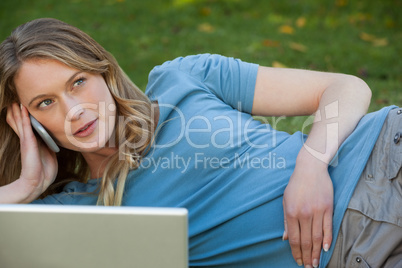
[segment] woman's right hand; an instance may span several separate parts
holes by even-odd
[[[18,136],[20,138],[21,158],[21,163],[22,167],[19,179],[10,184],[0,188],[0,203],[29,203],[37,198],[49,187],[56,177],[58,168],[56,154],[49,149],[43,142],[37,140],[36,136],[34,135],[29,116],[28,110],[24,106],[14,103],[7,108],[7,116],[6,121]]]

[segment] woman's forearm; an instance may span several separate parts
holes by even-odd
[[[332,242],[333,189],[332,182],[328,172],[328,165],[336,153],[340,145],[354,129],[367,110],[371,96],[370,88],[361,80],[352,76],[332,74],[330,81],[321,95],[317,96],[318,106],[311,132],[304,145],[301,149],[297,157],[295,169],[285,190],[283,200],[285,223],[284,239],[288,239],[292,250],[292,254],[297,263],[307,266],[318,266],[321,249],[328,250]]]
[[[13,182],[4,186],[0,187],[0,204],[23,203],[29,203],[28,196],[23,194],[25,193],[24,192],[21,186],[21,184],[19,180],[17,180]]]

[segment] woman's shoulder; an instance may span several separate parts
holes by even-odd
[[[174,90],[175,93],[178,93],[186,88],[189,83],[192,84],[197,80],[203,80],[201,73],[206,70],[205,65],[214,58],[223,56],[218,55],[204,54],[199,54],[197,55],[181,56],[163,63],[153,68],[148,77],[148,84],[145,92],[148,96],[164,94],[168,89],[173,87],[177,89],[178,85],[182,90]]]
[[[176,70],[193,75],[196,75],[200,73],[206,73],[212,70],[220,69],[225,68],[229,66],[234,63],[237,64],[242,60],[231,57],[225,56],[218,54],[205,53],[195,55],[181,56],[177,57],[171,60],[166,61],[160,65],[154,67],[150,74],[151,75],[169,70]]]
[[[234,77],[236,78],[241,75],[248,75],[254,72],[248,72],[252,69],[255,73],[258,65],[241,61],[240,59],[214,54],[205,53],[196,55],[182,56],[175,58],[153,68],[149,75],[146,93],[150,91],[148,90],[156,85],[159,86],[163,85],[166,86],[166,84],[190,81],[198,81],[202,83],[208,83],[214,85],[221,84],[223,78],[225,81],[230,77]]]
[[[168,60],[164,62],[160,65],[154,67],[153,71],[163,69],[176,68],[184,70],[188,70],[188,67],[198,63],[207,61],[209,59],[225,57],[217,54],[204,53],[202,54],[191,55],[183,56],[179,56],[170,60]]]
[[[66,205],[64,204],[81,205],[92,205],[96,204],[97,198],[97,192],[99,185],[99,179],[92,179],[85,183],[74,181],[70,182],[64,186],[62,191],[59,193],[48,195],[42,199],[33,200],[32,204],[61,204]]]

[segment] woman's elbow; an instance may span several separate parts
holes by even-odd
[[[350,85],[347,87],[350,95],[351,93],[353,98],[354,99],[356,100],[363,105],[366,109],[367,110],[370,104],[372,95],[372,92],[370,88],[366,82],[362,79],[356,76],[351,75],[347,75],[348,84]]]
[[[358,83],[359,87],[359,88],[362,92],[360,93],[366,97],[366,98],[371,99],[372,93],[372,92],[370,88],[366,82],[362,79],[356,76],[353,76],[357,83]]]

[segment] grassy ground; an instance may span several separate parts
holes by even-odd
[[[0,40],[4,39],[13,28],[29,20],[41,17],[54,17],[65,21],[82,29],[91,35],[117,58],[123,68],[138,86],[144,89],[147,83],[147,76],[152,67],[175,57],[206,52],[217,53],[268,66],[282,66],[352,74],[363,78],[370,86],[373,92],[373,97],[370,112],[391,104],[402,105],[402,17],[399,13],[402,8],[402,2],[398,0],[369,1],[365,0],[284,0],[278,1],[256,0],[79,0],[1,0],[0,5]],[[277,128],[292,132],[300,128],[305,118],[288,118],[279,122]]]

